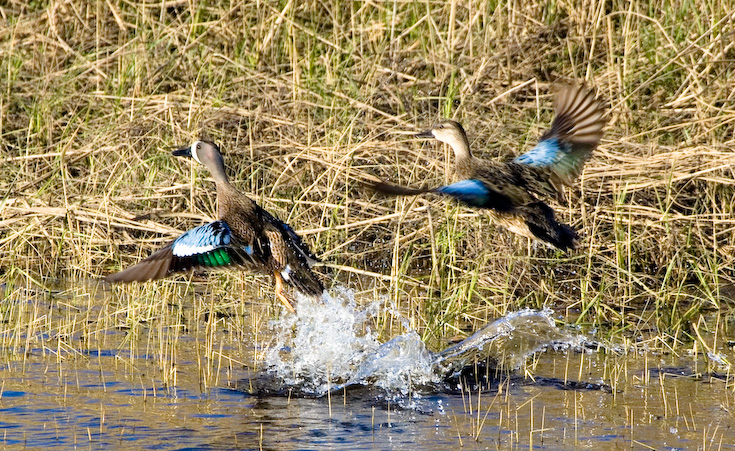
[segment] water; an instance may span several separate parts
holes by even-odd
[[[371,330],[370,323],[380,308],[384,307],[382,301],[375,301],[358,310],[353,294],[348,290],[340,290],[323,301],[301,298],[296,315],[285,317],[273,326],[276,341],[266,357],[267,372],[275,378],[270,385],[261,389],[288,389],[304,395],[322,396],[332,390],[338,390],[350,385],[368,385],[385,390],[386,394],[404,396],[417,387],[439,383],[442,377],[433,371],[434,356],[427,350],[417,334],[411,330],[383,344],[379,342],[375,333]]]
[[[105,345],[82,353],[61,347],[52,337],[24,337],[30,345],[44,339],[43,345],[26,347],[24,354],[7,360],[0,373],[0,442],[6,449],[270,449],[441,450],[452,449],[620,449],[733,449],[735,433],[732,426],[735,396],[727,374],[704,373],[704,355],[625,354],[618,349],[606,349],[570,328],[558,327],[549,311],[524,310],[498,319],[459,344],[437,353],[427,350],[405,321],[403,333],[382,344],[371,322],[378,310],[392,308],[383,301],[357,302],[351,292],[342,289],[325,302],[300,302],[297,315],[286,315],[264,326],[264,338],[247,340],[258,344],[243,350],[241,340],[189,326],[172,340],[164,328],[141,331],[139,345],[132,346],[130,329],[110,328],[99,342]],[[221,364],[220,360],[248,361],[248,354],[259,356],[260,365]],[[728,348],[716,350],[719,359],[732,359]],[[167,377],[166,369],[173,367],[176,378]],[[213,358],[202,357],[210,345]],[[44,315],[42,304],[34,308]]]
[[[360,385],[382,390],[386,398],[401,401],[412,395],[440,390],[446,387],[446,382],[474,362],[488,362],[498,368],[515,369],[523,363],[527,357],[550,346],[560,349],[572,347],[580,349],[588,342],[584,337],[561,331],[554,323],[551,310],[540,311],[526,310],[512,313],[491,323],[462,342],[439,353],[428,351],[416,332],[409,330],[385,343],[380,343],[370,328],[370,322],[380,308],[385,308],[382,301],[374,301],[362,310],[358,309],[353,294],[347,289],[338,291],[323,301],[301,298],[297,313],[283,318],[275,324],[273,334],[276,340],[266,358],[267,375],[256,391],[271,393],[288,392],[319,397],[330,391],[337,391],[351,386]],[[390,309],[394,315],[399,315],[394,309]]]

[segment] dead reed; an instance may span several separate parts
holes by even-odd
[[[718,327],[730,334],[735,284],[735,199],[733,133],[735,119],[733,61],[734,4],[719,2],[694,5],[682,1],[573,3],[457,1],[447,2],[220,2],[32,1],[10,0],[0,7],[0,153],[0,268],[6,302],[28,290],[49,289],[54,281],[94,279],[136,261],[175,235],[217,214],[211,183],[196,169],[169,156],[170,148],[203,136],[221,143],[230,174],[240,188],[297,229],[329,265],[328,276],[369,296],[388,293],[408,314],[426,341],[437,347],[448,337],[465,334],[494,317],[517,308],[550,306],[574,322],[593,324],[615,339],[651,340],[673,346],[711,339],[698,333],[700,321],[720,312],[726,316]],[[602,143],[561,212],[585,237],[581,250],[566,255],[534,245],[493,226],[483,214],[433,198],[386,200],[366,191],[358,181],[370,174],[412,185],[444,182],[452,159],[445,148],[412,140],[409,134],[444,116],[463,121],[475,151],[484,157],[506,159],[529,149],[551,120],[550,88],[556,81],[587,80],[610,102],[611,120]],[[132,318],[163,318],[176,309],[159,300],[183,295],[170,281],[151,287],[119,288],[115,296],[138,300],[143,310]],[[217,276],[206,288],[210,300],[233,306],[241,300],[231,289],[251,282],[252,276]],[[2,308],[5,327],[11,329],[19,306]]]

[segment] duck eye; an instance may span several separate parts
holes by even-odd
[[[201,149],[201,145],[199,142],[196,147],[197,150],[200,150]]]

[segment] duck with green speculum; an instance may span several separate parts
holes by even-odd
[[[175,273],[226,268],[241,268],[256,273],[273,275],[275,282],[275,293],[289,311],[294,312],[292,301],[283,293],[285,284],[306,295],[317,297],[322,295],[324,288],[320,280],[310,268],[319,261],[302,240],[289,225],[272,215],[238,190],[229,181],[218,145],[208,141],[201,140],[195,142],[189,147],[174,151],[172,155],[194,159],[208,169],[216,184],[219,220],[188,231],[134,266],[106,277],[108,282],[139,282],[163,278]]]
[[[579,241],[578,233],[570,226],[557,221],[555,211],[542,199],[553,198],[564,201],[563,187],[572,185],[582,172],[583,166],[599,143],[603,135],[603,128],[607,121],[602,103],[597,99],[594,91],[580,84],[560,88],[554,100],[555,117],[550,128],[541,138],[534,148],[509,162],[498,162],[477,158],[471,152],[466,132],[458,122],[450,120],[441,121],[430,129],[415,135],[421,138],[433,138],[450,146],[455,153],[455,172],[458,182],[445,186],[426,188],[411,188],[379,181],[370,183],[373,189],[387,195],[417,195],[430,192],[451,197],[464,204],[488,210],[493,220],[513,232],[548,244],[562,250],[574,249]]]

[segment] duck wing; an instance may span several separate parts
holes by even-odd
[[[452,184],[433,188],[413,188],[389,184],[385,182],[372,182],[373,188],[378,192],[388,195],[415,195],[430,192],[450,197],[468,206],[491,210],[490,215],[494,220],[515,233],[544,242],[564,251],[575,248],[580,237],[573,228],[558,221],[552,208],[537,199],[517,185],[511,185],[512,174],[502,173],[493,183],[483,178],[466,179]]]
[[[504,193],[501,186],[488,180],[483,177],[463,180],[447,185],[429,188],[428,187],[414,188],[382,182],[370,182],[369,186],[376,192],[389,196],[408,196],[432,193],[443,195],[454,199],[471,207],[491,209],[501,212],[512,211],[515,207],[516,203],[512,197]]]
[[[603,136],[603,129],[607,121],[603,105],[596,97],[595,91],[580,85],[562,87],[555,98],[554,107],[556,115],[549,130],[543,134],[537,145],[529,151],[515,158],[511,164],[523,165],[531,169],[522,170],[528,177],[538,179],[530,181],[539,194],[561,195],[563,186],[570,186],[579,177],[585,164]]]
[[[110,282],[139,282],[163,278],[173,273],[195,270],[205,270],[235,266],[239,266],[256,271],[265,264],[265,254],[262,243],[257,241],[251,244],[244,244],[234,237],[227,223],[223,220],[218,220],[190,230],[180,236],[137,264],[120,272],[109,275],[104,279]]]

